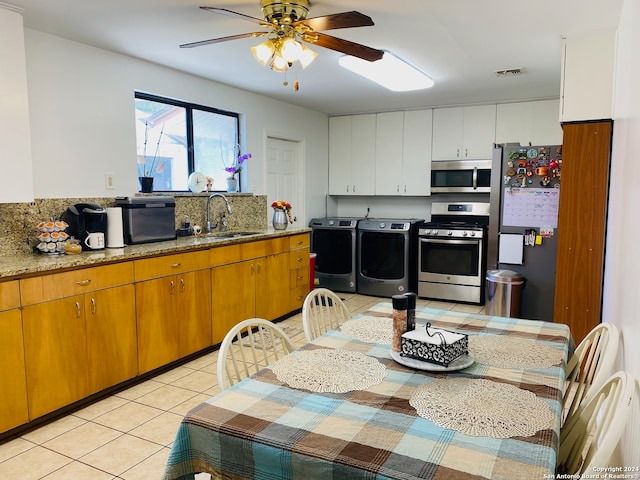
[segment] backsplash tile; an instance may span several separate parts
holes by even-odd
[[[51,219],[59,219],[69,205],[86,202],[98,204],[105,208],[115,206],[115,198],[78,198],[38,199],[29,203],[0,203],[0,223],[2,227],[0,233],[0,256],[9,256],[18,253],[31,253],[38,242],[36,235],[36,227],[39,222]],[[227,215],[229,231],[263,230],[267,228],[267,203],[265,195],[240,194],[225,194],[233,208],[233,214]],[[204,230],[206,226],[206,205],[209,194],[174,194],[176,205],[176,228],[181,227],[186,215],[190,217],[191,225],[200,224]],[[225,210],[224,201],[215,198],[211,204],[211,222],[218,222],[221,214]]]

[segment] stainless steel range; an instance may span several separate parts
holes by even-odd
[[[478,304],[484,304],[485,277],[486,273],[486,241],[490,207],[489,203],[466,202],[468,203],[433,203],[431,209],[431,221],[426,223],[419,229],[418,264],[418,297]]]

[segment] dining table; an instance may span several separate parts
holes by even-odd
[[[390,349],[393,336],[393,304],[381,302],[229,388],[189,411],[178,428],[163,476],[165,480],[194,478],[196,472],[207,472],[215,479],[442,479],[453,480],[480,479],[533,479],[554,478],[560,431],[566,363],[573,342],[567,324],[493,316],[423,307],[416,308],[416,329],[434,328],[468,335],[468,352],[445,366],[405,357]]]

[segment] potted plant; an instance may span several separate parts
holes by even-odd
[[[143,154],[138,156],[138,165],[140,188],[141,193],[149,193],[153,191],[153,182],[155,173],[161,173],[164,169],[164,164],[158,161],[158,155],[160,143],[163,135],[164,127],[164,123],[159,134],[154,155],[152,160],[148,166],[147,163],[147,152],[148,130],[148,122],[145,122],[145,132]]]
[[[232,193],[238,191],[238,181],[235,175],[240,173],[242,169],[242,164],[253,156],[249,152],[244,154],[238,154],[234,161],[233,166],[225,167],[225,171],[231,175],[227,179],[227,191]]]

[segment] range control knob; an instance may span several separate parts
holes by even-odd
[[[328,222],[330,226],[334,226],[335,225],[335,221],[333,220],[331,220]]]
[[[468,233],[467,231],[463,231],[462,236],[465,237],[469,234]]]
[[[471,231],[470,234],[471,237],[474,237],[476,235],[475,231]]]
[[[448,236],[452,236],[453,234],[453,233],[450,229],[447,233]]]
[[[383,222],[382,221],[379,225],[379,228],[384,229],[386,226],[387,225]]]

